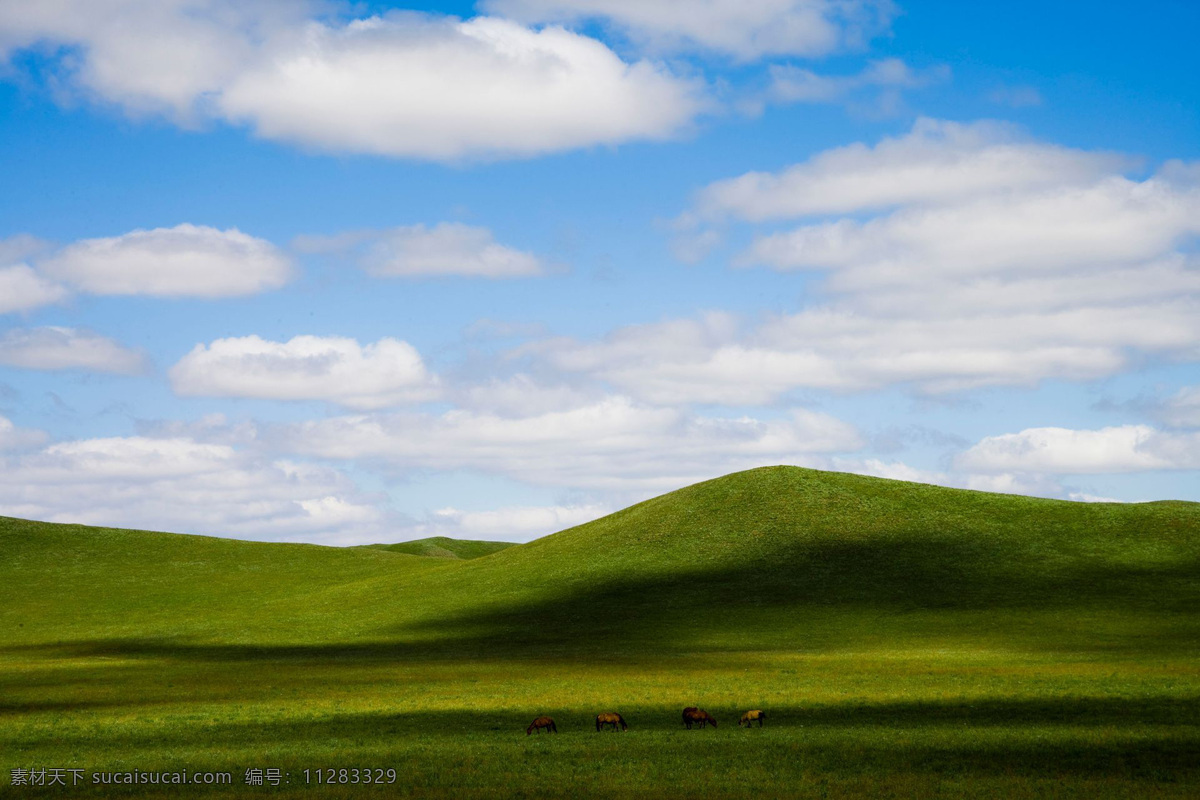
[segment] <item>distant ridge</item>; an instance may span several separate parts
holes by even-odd
[[[429,557],[466,560],[478,558],[512,547],[514,543],[494,541],[464,540],[447,537],[430,537],[422,539],[390,544],[374,544],[365,546],[373,549]]]

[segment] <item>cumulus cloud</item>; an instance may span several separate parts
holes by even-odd
[[[482,511],[465,511],[450,507],[439,509],[433,512],[426,521],[407,531],[405,535],[446,535],[461,538],[523,542],[595,520],[616,510],[606,505],[585,504],[581,505],[527,506],[511,507]]]
[[[714,324],[711,317],[623,327],[592,343],[565,337],[542,341],[517,350],[562,371],[601,380],[649,403],[769,404],[777,402],[791,389],[867,390],[895,384],[912,384],[925,393],[942,393],[989,385],[1031,385],[1048,376],[1085,381],[1115,373],[1129,364],[1128,347],[1176,353],[1193,346],[1200,333],[1200,307],[1192,299],[1154,305],[1145,304],[1123,309],[1077,309],[1035,314],[973,313],[926,319],[868,315],[853,307],[820,307],[769,319],[747,331],[735,325]]]
[[[797,375],[804,375],[810,384],[837,385],[837,365],[811,352],[786,352],[742,344],[737,320],[728,314],[710,313],[696,320],[677,320],[661,323],[627,326],[614,330],[598,342],[582,342],[566,337],[547,339],[520,347],[513,354],[517,356],[532,356],[559,371],[596,377],[645,402],[669,405],[708,403],[736,406],[769,403],[797,384]]]
[[[1113,176],[1085,186],[1059,186],[1013,194],[990,195],[934,208],[908,208],[865,222],[846,219],[812,225],[759,238],[744,256],[744,262],[765,264],[781,269],[822,269],[835,271],[832,288],[862,288],[927,281],[933,275],[956,279],[978,275],[1051,274],[1133,265],[1165,255],[1187,237],[1200,233],[1200,187],[1177,188],[1156,177],[1141,181]]]
[[[136,114],[167,112],[178,120],[195,121],[197,98],[219,91],[255,55],[262,37],[300,25],[317,4],[313,2],[282,0],[44,0],[34,3],[0,3],[0,57],[42,43],[74,49],[64,65],[70,85],[89,96],[119,105]]]
[[[460,407],[476,411],[482,411],[508,417],[520,417],[555,411],[563,411],[588,405],[602,399],[596,390],[559,381],[550,382],[541,381],[526,373],[518,373],[503,378],[499,377],[467,384],[456,388],[453,398]]]
[[[857,449],[863,442],[854,427],[825,414],[797,409],[784,419],[724,418],[690,415],[676,410],[643,406],[616,395],[573,409],[513,417],[458,409],[440,414],[395,414],[340,417],[281,426],[264,432],[264,441],[283,451],[324,458],[373,460],[404,469],[468,469],[507,476],[536,485],[592,489],[654,491],[672,489],[713,476],[766,463],[803,461],[813,454]]]
[[[1130,160],[1033,141],[1012,128],[994,123],[961,124],[924,120],[900,138],[830,150],[776,174],[752,173],[708,186],[679,225],[696,229],[724,219],[755,223],[843,215],[757,236],[740,262],[817,273],[802,310],[748,321],[717,315],[621,328],[594,342],[560,337],[526,345],[516,352],[575,375],[591,377],[652,402],[781,403],[792,388],[863,390],[902,383],[929,394],[996,385],[1032,385],[1048,377],[1084,381],[1115,374],[1148,355],[1190,361],[1200,357],[1200,262],[1192,245],[1200,231],[1200,167],[1171,161],[1147,177],[1131,178],[1119,172]]]
[[[617,27],[644,46],[660,51],[698,48],[723,54],[745,61],[779,55],[812,57],[863,46],[871,37],[886,31],[898,8],[888,0],[485,0],[483,8],[526,22],[583,22],[600,19]]]
[[[674,136],[707,107],[703,87],[647,60],[627,63],[599,41],[552,25],[536,30],[505,19],[484,17],[466,20],[401,11],[346,21],[312,17],[319,4],[260,0],[248,3],[229,0],[55,0],[45,3],[0,6],[0,55],[45,42],[74,49],[61,63],[60,82],[98,100],[117,104],[133,114],[162,113],[186,123],[211,118],[249,125],[258,136],[324,150],[443,160],[471,157],[508,157]]]
[[[907,135],[884,139],[872,147],[859,143],[828,150],[778,173],[753,172],[712,183],[699,192],[695,211],[704,217],[733,217],[753,222],[881,209],[905,205],[945,204],[990,193],[1029,188],[1075,186],[1103,178],[1128,163],[1128,159],[1114,154],[1086,152],[1031,140],[1016,127],[990,120],[968,124],[921,118]]]
[[[293,461],[264,459],[225,445],[200,443],[186,438],[115,437],[60,442],[31,453],[0,460],[0,514],[51,521],[199,533],[228,537],[344,544],[378,541],[387,535],[386,516],[336,470]]]
[[[24,263],[12,266],[0,268],[0,314],[18,311],[25,311],[62,300],[67,294],[66,289],[60,285],[45,279]]]
[[[243,72],[225,88],[216,104],[228,119],[248,121],[260,136],[336,150],[448,160],[472,156],[522,156],[635,139],[663,139],[678,133],[704,106],[699,86],[673,77],[664,68],[646,61],[628,64],[598,41],[553,26],[536,31],[502,19],[482,17],[464,21],[398,15],[357,21],[340,28],[314,24],[268,59]]]
[[[1016,472],[1066,474],[1125,472],[1164,469],[1200,469],[1200,433],[1165,433],[1145,425],[1125,425],[1092,430],[1079,430],[1051,427],[1026,429],[1016,433],[987,437],[958,457],[955,463],[961,468],[983,472]]]
[[[342,337],[297,336],[286,342],[267,341],[257,336],[218,339],[208,345],[199,344],[168,372],[173,390],[182,395],[240,397],[282,400],[321,400],[359,409],[374,409],[432,399],[439,394],[439,381],[428,372],[418,351],[407,343],[388,337],[362,347],[356,340]]]
[[[65,370],[70,369],[131,375],[144,373],[149,367],[148,360],[143,353],[129,349],[110,339],[88,330],[52,326],[26,329],[11,329],[0,336],[0,365],[40,370]]]
[[[543,274],[545,267],[538,256],[497,243],[492,233],[486,228],[456,223],[441,223],[432,227],[421,224],[397,227],[382,231],[354,233],[328,237],[308,236],[299,237],[293,246],[305,252],[350,254],[368,273],[382,277],[422,277],[459,276],[497,279],[528,277]]]
[[[37,264],[43,272],[87,292],[100,295],[153,295],[158,296],[216,298],[251,294],[280,287],[291,278],[293,269],[290,259],[271,243],[245,234],[235,228],[224,230],[184,223],[173,228],[141,229],[116,237],[81,240],[64,248]]]
[[[40,445],[47,439],[45,432],[39,430],[19,428],[7,418],[0,416],[0,452],[7,451],[22,450]]]

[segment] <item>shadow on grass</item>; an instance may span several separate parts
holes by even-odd
[[[425,622],[395,627],[388,634],[436,636],[454,640],[478,657],[611,651],[635,641],[661,652],[690,652],[690,633],[708,630],[731,632],[752,649],[757,612],[856,612],[878,633],[887,633],[887,616],[918,612],[991,612],[997,629],[1020,628],[1031,612],[1089,613],[1114,611],[1186,619],[1200,606],[1200,558],[1153,567],[1116,564],[1101,558],[1075,558],[1048,568],[1044,552],[1027,553],[995,542],[927,538],[801,543],[761,561],[730,569],[630,578],[592,586],[570,577],[555,587],[553,575],[529,576],[541,589]],[[1131,640],[1141,652],[1200,651],[1200,625],[1191,624],[1191,637],[1157,637],[1150,626],[1134,632]],[[823,645],[838,646],[839,636],[851,641],[858,632],[850,628],[823,630]],[[805,642],[803,622],[795,626],[790,646]]]
[[[497,597],[479,593],[474,574],[446,573],[444,592],[465,598],[462,609],[433,619],[381,629],[373,641],[302,644],[195,643],[163,637],[101,639],[6,648],[14,654],[135,657],[224,662],[284,660],[329,662],[471,660],[533,660],[646,654],[683,657],[696,652],[695,635],[715,631],[744,649],[803,648],[811,635],[822,649],[852,643],[863,633],[877,638],[914,633],[895,622],[907,613],[925,612],[924,624],[932,635],[954,634],[962,621],[950,614],[938,623],[938,612],[987,612],[986,628],[1025,647],[1055,649],[1059,644],[1028,623],[1033,613],[1055,613],[1061,623],[1075,614],[1138,614],[1138,624],[1113,634],[1089,636],[1090,622],[1064,626],[1078,631],[1067,649],[1155,654],[1200,653],[1200,622],[1193,613],[1200,605],[1200,561],[1177,562],[1158,567],[1124,566],[1098,557],[1045,567],[1044,554],[1010,550],[994,542],[924,539],[802,543],[765,561],[728,569],[641,576],[591,586],[576,575],[532,574],[523,593]],[[833,617],[816,633],[804,627],[828,612],[849,616]],[[1155,623],[1167,624],[1170,634],[1162,634]]]

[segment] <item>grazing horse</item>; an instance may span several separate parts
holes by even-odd
[[[622,716],[618,713],[610,712],[600,714],[596,716],[596,730],[601,731],[604,726],[610,725],[612,730],[616,732],[619,724],[620,730],[625,731],[628,727]]]
[[[711,723],[714,728],[718,726],[715,719],[705,711],[694,707],[689,707],[683,710],[682,719],[688,730],[691,730],[693,723],[698,724],[701,729]]]
[[[760,729],[763,725],[763,721],[765,718],[765,712],[761,710],[751,710],[742,715],[741,719],[739,721],[739,727],[744,724],[747,728],[751,727],[751,723],[754,721],[758,721]]]
[[[527,727],[527,735],[531,734],[536,730],[539,734],[543,728],[548,732],[557,733],[557,728],[553,719],[548,716],[539,716]]]

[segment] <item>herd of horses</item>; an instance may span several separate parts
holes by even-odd
[[[682,720],[687,729],[692,729],[693,725],[703,728],[710,724],[716,729],[718,723],[709,713],[696,707],[686,707],[682,713]],[[597,732],[606,729],[628,731],[628,725],[619,713],[607,712],[595,716],[595,727]],[[548,716],[538,716],[526,729],[527,736],[544,730],[549,733],[557,733],[558,729],[553,719]],[[739,727],[745,725],[748,729],[755,721],[762,728],[766,715],[763,710],[752,710],[744,713],[738,723]]]

